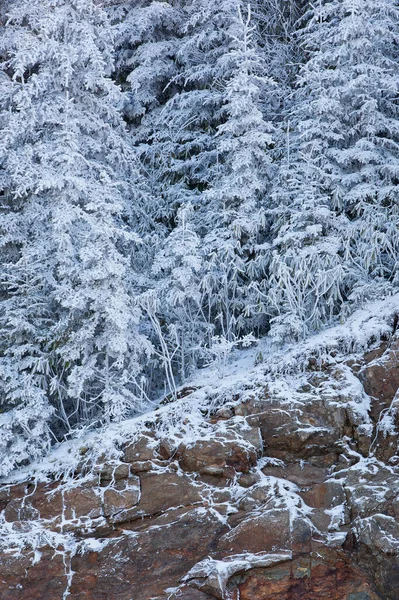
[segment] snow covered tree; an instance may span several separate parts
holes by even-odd
[[[267,75],[275,81],[274,86],[264,90],[263,99],[265,111],[277,122],[284,121],[285,112],[290,104],[292,87],[303,54],[296,34],[296,26],[303,12],[305,0],[252,0],[250,4],[253,22],[256,26],[256,42],[267,66]]]
[[[205,230],[203,250],[206,257],[207,271],[203,280],[203,285],[209,312],[218,322],[221,333],[229,340],[234,339],[243,331],[254,325],[253,318],[245,325],[246,318],[263,312],[264,282],[269,258],[265,210],[267,206],[273,171],[269,152],[275,141],[275,125],[265,120],[258,106],[263,87],[273,87],[273,83],[263,76],[266,69],[253,38],[255,28],[252,24],[250,6],[246,15],[241,2],[235,2],[236,13],[230,15],[230,43],[225,54],[219,58],[220,71],[225,73],[219,84],[224,101],[221,111],[221,121],[215,138],[218,163],[213,173],[209,189],[203,194],[206,202],[202,226]]]
[[[191,369],[197,366],[199,358],[203,352],[203,345],[207,337],[207,332],[212,329],[205,319],[202,308],[202,294],[200,286],[203,267],[200,244],[200,240],[193,227],[193,207],[189,203],[178,210],[176,226],[166,239],[163,246],[157,253],[152,269],[158,283],[156,290],[160,319],[164,324],[162,336],[169,348],[168,353],[181,381],[185,380]]]
[[[288,339],[298,339],[330,322],[339,311],[342,303],[341,287],[345,274],[341,256],[342,244],[342,231],[340,225],[346,226],[345,216],[338,218],[330,205],[330,199],[321,185],[314,180],[314,172],[311,159],[305,155],[297,163],[282,165],[278,181],[282,187],[276,187],[274,198],[276,204],[274,228],[276,233],[273,243],[268,295],[268,309],[272,315],[271,324],[271,335],[278,344]]]
[[[2,427],[7,428],[10,414],[24,414],[23,420],[15,421],[16,449],[20,443],[20,430],[27,434],[25,450],[15,450],[15,461],[34,453],[44,444],[40,431],[45,431],[51,412],[57,417],[56,430],[68,431],[77,424],[120,418],[134,408],[141,355],[149,346],[139,332],[140,312],[134,302],[130,256],[139,240],[135,232],[145,189],[126,136],[126,131],[120,115],[122,100],[121,92],[111,79],[113,67],[113,39],[106,13],[95,0],[19,0],[10,4],[7,23],[0,41],[2,83],[0,95],[0,185],[2,192],[1,232],[2,292],[0,304],[0,369],[6,413]]]
[[[83,427],[119,419],[141,406],[142,398],[159,392],[164,383],[175,396],[177,384],[212,355],[222,371],[230,350],[269,330],[277,341],[302,337],[344,316],[366,298],[392,292],[398,284],[399,229],[398,192],[399,173],[398,40],[399,6],[390,0],[243,0],[7,0],[0,7],[0,345],[0,453],[4,458],[1,474],[43,452],[52,441]]]
[[[261,311],[259,287],[251,278],[262,280],[265,270],[265,241],[260,233],[265,224],[261,204],[271,176],[269,149],[272,144],[273,125],[263,118],[260,108],[272,86],[265,74],[267,67],[254,40],[255,28],[240,15],[240,9],[248,10],[245,4],[237,0],[225,0],[219,3],[202,0],[198,2],[174,2],[172,11],[157,3],[137,8],[137,17],[130,22],[146,22],[146,15],[153,14],[158,35],[138,44],[132,55],[133,71],[126,77],[131,86],[132,100],[127,102],[138,126],[131,129],[158,197],[157,221],[173,232],[179,207],[192,204],[195,231],[205,241],[200,244],[210,266],[203,280],[204,307],[210,326],[217,319],[219,331],[234,336],[243,326],[243,312],[252,313]],[[235,177],[229,199],[224,197],[230,179]],[[136,91],[142,99],[141,109],[133,100]],[[241,297],[248,286],[252,288],[245,301]],[[165,87],[161,94],[160,81]],[[238,279],[240,291],[236,293]],[[226,285],[230,287],[226,297]]]
[[[233,338],[243,329],[244,313],[248,315],[263,311],[259,282],[265,277],[265,220],[261,206],[270,183],[271,171],[269,150],[273,143],[274,126],[264,118],[260,109],[270,88],[274,87],[265,75],[268,67],[254,38],[256,30],[243,14],[251,10],[240,0],[226,0],[216,4],[207,0],[183,4],[175,14],[176,35],[173,39],[174,65],[176,73],[166,87],[164,105],[150,110],[141,121],[139,131],[146,131],[147,143],[142,145],[150,173],[156,172],[161,208],[157,218],[173,231],[177,207],[193,204],[196,232],[203,240],[202,249],[209,267],[203,278],[203,296],[208,322],[213,325],[216,319],[219,332]],[[151,80],[150,69],[141,69],[140,64],[147,52],[158,52],[153,43],[142,47],[135,54],[138,65],[128,78],[131,84],[141,87],[140,76],[145,72],[145,80]],[[148,122],[154,129],[145,128]],[[147,100],[152,94],[146,93]]]
[[[168,64],[173,66],[164,85],[164,93],[159,106],[151,109],[142,119],[139,132],[144,143],[140,146],[150,173],[154,173],[159,199],[158,219],[170,230],[174,227],[174,219],[180,206],[190,202],[197,209],[202,203],[202,193],[209,185],[212,170],[217,163],[217,152],[215,146],[215,133],[221,121],[220,110],[224,102],[218,84],[222,76],[218,60],[225,52],[231,40],[228,34],[229,16],[236,13],[234,0],[224,0],[216,4],[206,0],[195,2],[174,2],[174,19],[171,32],[166,38],[170,49],[168,54],[163,47],[164,56],[172,56]],[[140,65],[144,59],[144,52],[158,52],[159,45],[153,43],[138,49],[137,56]],[[139,65],[128,78],[133,90],[142,71]],[[147,77],[152,72],[148,68]]]
[[[176,189],[170,192],[171,179],[166,176],[170,161],[170,148],[165,140],[165,127],[161,114],[165,104],[181,87],[171,83],[179,72],[177,54],[182,33],[183,14],[182,1],[174,0],[168,3],[164,2],[146,0],[139,2],[128,0],[117,6],[112,16],[117,22],[116,51],[116,69],[125,94],[124,112],[125,118],[129,125],[132,139],[145,168],[153,199],[149,215],[154,218],[154,234],[162,239],[167,232],[168,220],[171,215],[167,206],[170,202],[175,208],[179,206],[178,201],[172,200],[172,195],[176,196]],[[150,253],[158,245],[154,237],[147,249]]]
[[[339,105],[332,110],[336,119],[342,119],[341,139],[330,145],[326,153],[329,163],[330,183],[334,206],[348,217],[350,224],[344,234],[344,255],[349,273],[349,300],[356,304],[364,298],[390,288],[383,282],[397,283],[397,264],[399,249],[399,216],[398,209],[399,155],[398,100],[399,84],[397,74],[399,66],[398,38],[399,34],[399,5],[388,0],[345,0],[338,6],[332,2],[324,6],[325,36],[322,54],[319,59],[325,71],[331,71],[326,77],[330,96]],[[327,56],[325,43],[331,47],[331,54]],[[336,25],[338,8],[339,21]]]
[[[273,257],[270,301],[276,310],[273,331],[280,339],[289,333],[296,338],[318,328],[349,308],[352,301],[356,303],[376,290],[380,293],[383,280],[395,279],[398,244],[397,213],[397,77],[397,8],[390,1],[356,0],[331,0],[317,3],[304,17],[304,26],[300,34],[307,56],[299,75],[294,107],[290,116],[293,132],[288,144],[276,195],[276,237]]]

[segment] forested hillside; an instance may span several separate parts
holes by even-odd
[[[142,412],[161,396],[175,393],[196,371],[267,335],[273,348],[301,340],[330,325],[343,324],[354,310],[399,291],[399,5],[397,0],[175,0],[3,0],[0,9],[0,457],[0,475],[45,453],[51,444],[91,428]]]

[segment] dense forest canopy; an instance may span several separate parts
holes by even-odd
[[[46,451],[51,443],[86,428],[118,420],[143,410],[163,392],[175,394],[178,386],[220,354],[267,335],[277,344],[295,341],[345,317],[366,302],[392,293],[398,286],[399,228],[399,4],[397,0],[210,0],[4,0],[0,10],[0,255],[1,265],[0,316],[0,450],[3,474]]]

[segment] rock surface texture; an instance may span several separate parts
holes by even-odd
[[[2,550],[0,558],[0,600],[325,600],[399,600],[399,476],[397,391],[399,387],[399,339],[394,337],[358,360],[312,363],[302,377],[288,377],[253,393],[225,401],[222,407],[210,410],[191,437],[184,434],[184,422],[170,437],[149,423],[129,441],[116,444],[114,454],[98,456],[95,463],[86,456],[87,448],[80,448],[81,460],[73,473],[62,479],[49,476],[16,483],[3,483],[0,492]],[[162,410],[172,410],[173,402]]]

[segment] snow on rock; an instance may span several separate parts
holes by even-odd
[[[212,596],[221,600],[228,597],[226,587],[229,580],[235,574],[257,568],[268,567],[274,564],[290,560],[292,557],[292,552],[283,552],[270,554],[261,552],[259,553],[248,553],[232,555],[224,560],[216,560],[211,558],[207,558],[195,565],[183,579],[204,592],[208,592]]]
[[[208,599],[263,600],[328,597],[332,600],[397,599],[399,492],[395,387],[396,383],[396,334],[388,335],[390,316],[381,309],[377,319],[365,313],[353,317],[348,328],[336,327],[294,349],[289,349],[255,365],[256,348],[232,355],[233,361],[225,367],[224,377],[219,379],[211,367],[196,377],[186,396],[182,389],[177,400],[164,402],[151,412],[56,446],[47,458],[4,477],[0,490],[0,582],[0,597],[94,600],[117,596],[118,600],[204,600]],[[384,393],[374,385],[376,364],[385,373]],[[356,333],[371,318],[374,326]],[[292,362],[301,352],[295,372]],[[387,337],[380,342],[376,331]]]

